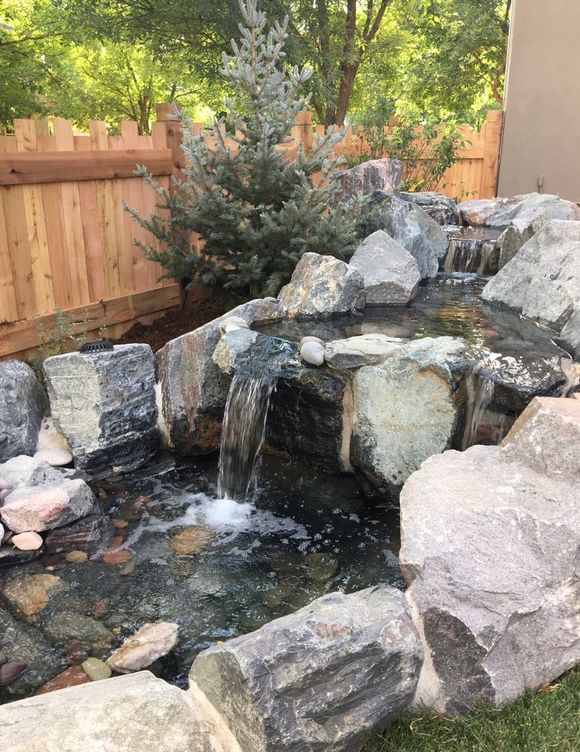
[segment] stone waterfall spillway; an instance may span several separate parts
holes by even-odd
[[[498,270],[498,255],[497,240],[499,236],[498,231],[488,228],[454,227],[449,225],[446,229],[449,236],[449,247],[444,263],[444,271],[448,273],[458,272],[465,273],[474,273],[485,276],[495,274]]]
[[[271,396],[275,388],[278,377],[284,365],[290,362],[292,347],[289,342],[275,337],[261,336],[248,352],[242,363],[237,366],[230,387],[224,413],[220,448],[218,484],[218,498],[244,501],[253,489],[260,452],[264,439]]]

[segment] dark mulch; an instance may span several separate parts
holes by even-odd
[[[248,299],[247,298],[228,291],[210,291],[209,299],[188,303],[183,309],[179,307],[170,309],[161,317],[155,320],[152,324],[146,325],[139,323],[134,324],[123,336],[115,340],[116,344],[133,343],[144,343],[149,344],[154,352],[164,346],[168,341],[197,328],[223,314]]]

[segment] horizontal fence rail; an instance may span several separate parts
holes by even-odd
[[[63,308],[76,331],[89,333],[107,325],[110,336],[119,336],[135,319],[160,313],[180,303],[179,285],[169,280],[160,280],[163,271],[158,265],[145,259],[135,240],[155,242],[123,209],[124,201],[145,216],[157,212],[155,191],[134,173],[137,165],[144,165],[163,187],[172,190],[172,176],[179,178],[184,162],[181,118],[174,105],[159,105],[150,136],[138,135],[136,122],[122,122],[119,135],[109,135],[104,122],[90,122],[88,134],[75,134],[71,122],[61,119],[23,119],[14,121],[14,134],[0,136],[0,358],[28,356],[37,346],[39,327],[45,332],[55,325],[55,309]],[[467,144],[437,188],[450,197],[491,197],[495,194],[503,113],[492,111],[479,132],[464,126],[461,130]],[[298,116],[290,142],[282,147],[291,155],[297,148],[312,149],[316,136],[325,130],[312,125],[312,113],[304,112]],[[365,145],[360,133],[350,128],[336,151],[351,158],[364,153]],[[203,133],[202,125],[195,124],[195,133]]]

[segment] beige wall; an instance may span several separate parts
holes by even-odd
[[[498,195],[507,196],[541,190],[545,193],[554,193],[568,199],[580,202],[580,0],[514,0],[511,25],[505,100],[505,121],[498,191]],[[543,188],[538,187],[543,175]]]

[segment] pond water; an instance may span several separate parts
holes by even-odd
[[[79,615],[95,618],[114,633],[127,637],[148,621],[165,620],[179,623],[179,642],[175,651],[155,668],[168,681],[184,685],[195,654],[217,641],[252,631],[272,619],[296,610],[322,595],[335,590],[354,591],[382,581],[403,587],[398,565],[398,515],[380,505],[368,503],[352,476],[332,477],[274,456],[262,457],[259,488],[246,504],[217,498],[217,462],[208,460],[175,464],[172,460],[96,486],[102,511],[114,521],[93,544],[75,543],[72,547],[86,549],[90,558],[84,563],[69,563],[64,552],[45,555],[36,561],[10,568],[18,577],[47,570],[61,578],[66,589],[54,594],[37,624],[53,641],[55,650],[62,652],[68,638],[54,635],[53,625],[65,614],[69,624]],[[112,553],[127,561],[120,564],[105,563]],[[99,655],[99,647],[83,642],[91,654]],[[51,549],[60,547],[57,535]],[[77,524],[86,527],[87,519]]]

